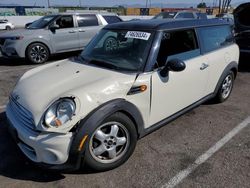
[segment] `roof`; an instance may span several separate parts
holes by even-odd
[[[225,25],[230,25],[225,20],[217,19],[152,19],[150,20],[141,20],[131,21],[121,22],[113,24],[108,25],[104,28],[109,29],[124,29],[143,30],[168,30],[173,29],[184,28],[199,27],[206,26]]]
[[[90,11],[76,12],[72,11],[72,12],[59,13],[53,14],[56,15],[80,15],[89,14],[87,15],[91,14],[96,15],[94,14],[107,15],[118,15],[114,13],[105,12],[95,11]]]

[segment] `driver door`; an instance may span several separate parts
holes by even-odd
[[[78,31],[75,26],[74,19],[73,15],[64,15],[57,19],[54,24],[58,25],[59,29],[54,30],[56,31],[50,31],[50,37],[53,42],[52,43],[56,53],[66,51],[79,50],[80,45],[79,44],[78,35]]]
[[[159,53],[155,70],[152,75],[152,94],[151,109],[149,121],[149,125],[153,125],[165,119],[198,101],[206,96],[206,91],[208,76],[208,70],[202,66],[206,63],[206,59],[200,55],[200,51],[194,30],[183,30],[185,31],[164,32]],[[165,63],[166,62],[172,59],[176,59],[176,58],[181,60],[185,63],[186,67],[182,72],[177,72],[169,71],[168,76],[164,77],[161,76],[160,72]]]

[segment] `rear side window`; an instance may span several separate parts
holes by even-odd
[[[93,26],[97,26],[99,25],[97,17],[94,15],[79,15],[77,18],[78,26],[81,27]]]
[[[209,52],[234,43],[234,40],[231,28],[229,27],[231,26],[215,26],[211,27],[207,27],[201,28],[199,29],[199,33],[203,47],[203,51],[205,52]]]
[[[117,16],[103,16],[107,23],[110,24],[119,22],[123,21]]]
[[[196,57],[200,55],[200,50],[198,46],[196,35],[194,29],[189,29],[191,30],[173,31],[164,32],[162,37],[160,49],[158,54],[157,61],[158,67],[161,67],[165,65],[165,63],[171,59],[176,58],[183,60],[187,60]]]
[[[205,13],[196,13],[198,18],[201,19],[207,19],[207,14]]]

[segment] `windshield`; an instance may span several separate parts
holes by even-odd
[[[47,27],[49,23],[52,23],[50,22],[58,17],[56,15],[52,15],[50,16],[45,16],[35,21],[28,26],[27,29],[41,29],[46,27],[46,25]]]
[[[171,18],[169,19],[176,17],[174,16],[178,13],[176,12],[163,12],[159,14],[154,17],[153,19],[166,19]]]
[[[120,71],[128,71],[135,72],[142,71],[144,67],[147,57],[149,53],[153,38],[153,33],[148,31],[144,32],[145,31],[139,31],[117,30],[107,30],[103,29],[89,44],[80,56],[83,62],[89,64],[93,64],[97,66],[115,70]]]

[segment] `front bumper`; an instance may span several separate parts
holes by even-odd
[[[49,165],[61,165],[67,162],[69,157],[69,153],[73,136],[72,131],[66,134],[52,133],[43,133],[23,127],[25,126],[17,120],[17,115],[13,113],[12,109],[8,104],[6,111],[7,118],[10,124],[9,130],[12,136],[17,143],[22,152],[31,160],[36,163],[41,163]]]
[[[0,51],[3,57],[8,58],[20,58],[20,57],[17,53],[16,49],[11,47],[9,48],[5,48],[0,46]]]
[[[5,41],[1,41],[0,48],[2,55],[7,58],[24,58],[25,56],[25,54],[23,50],[25,49],[23,49],[24,43],[23,45],[23,40],[12,40],[14,41],[7,39],[1,39]]]

